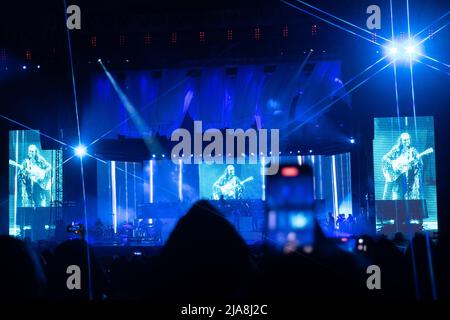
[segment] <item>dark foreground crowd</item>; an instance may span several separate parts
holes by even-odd
[[[26,298],[74,300],[92,299],[97,300],[133,299],[172,300],[219,300],[325,298],[391,298],[432,299],[444,294],[441,283],[445,283],[446,271],[443,262],[445,255],[436,244],[423,234],[416,234],[412,240],[405,242],[400,234],[395,239],[363,237],[364,246],[352,253],[340,249],[316,227],[315,243],[312,252],[296,251],[287,254],[272,248],[270,244],[251,250],[229,222],[207,202],[200,201],[179,221],[166,243],[158,254],[119,256],[112,255],[96,256],[83,240],[77,239],[65,241],[54,248],[47,246],[39,247],[8,236],[0,236],[0,298]],[[78,265],[81,271],[81,289],[69,290],[67,284],[68,276],[67,267],[71,265]],[[381,270],[380,289],[369,290],[367,284],[369,276],[366,268],[371,265],[377,265]]]

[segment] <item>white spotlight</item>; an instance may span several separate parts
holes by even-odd
[[[406,52],[411,55],[412,54],[416,53],[415,52],[415,47],[411,45],[410,45],[406,47]]]
[[[83,145],[81,144],[75,148],[75,155],[79,157],[80,158],[84,157],[87,153],[87,148]]]
[[[389,53],[392,55],[396,55],[398,53],[398,49],[395,45],[394,47],[390,47],[389,49]]]
[[[393,60],[405,61],[409,61],[415,57],[416,55],[420,54],[421,49],[419,45],[411,39],[409,39],[399,43],[393,43],[388,47],[386,47],[385,53]]]

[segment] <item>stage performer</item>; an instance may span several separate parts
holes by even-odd
[[[40,155],[37,146],[31,143],[28,148],[28,157],[23,161],[19,167],[19,179],[22,183],[22,206],[27,207],[46,207],[50,205],[50,199],[51,181],[50,177],[51,165],[45,158]]]
[[[385,184],[383,196],[383,200],[401,200],[422,199],[422,175],[423,163],[420,155],[415,148],[411,146],[411,138],[409,133],[405,132],[400,135],[397,142],[388,153],[385,154],[382,159],[382,168],[385,179]]]
[[[222,198],[225,200],[232,200],[241,199],[243,194],[244,189],[243,185],[240,180],[235,174],[235,169],[233,165],[228,165],[225,170],[225,171],[213,185],[213,199],[218,200]]]

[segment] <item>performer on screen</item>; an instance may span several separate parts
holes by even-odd
[[[213,184],[213,199],[218,200],[222,198],[225,200],[230,200],[241,199],[243,194],[244,189],[243,184],[239,178],[235,174],[235,169],[233,165],[228,165],[225,170],[224,174],[220,176],[218,180]]]
[[[27,207],[46,207],[50,205],[50,196],[51,184],[50,177],[51,165],[39,153],[37,146],[31,143],[28,148],[28,157],[19,165],[16,166],[19,167],[19,179],[22,183],[22,206]]]
[[[382,165],[383,173],[386,178],[383,196],[383,200],[401,200],[422,199],[422,175],[423,163],[421,157],[422,155],[430,153],[429,151],[419,154],[417,150],[411,146],[411,138],[409,133],[405,132],[400,135],[397,142],[390,151],[383,156],[382,161]]]

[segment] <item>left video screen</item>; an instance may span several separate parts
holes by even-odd
[[[60,179],[56,179],[57,175],[62,171],[62,150],[43,150],[41,143],[39,131],[31,130],[16,130],[9,132],[9,185],[10,229],[16,227],[17,208],[25,208],[50,207],[54,205],[58,205],[62,200],[62,173]]]

